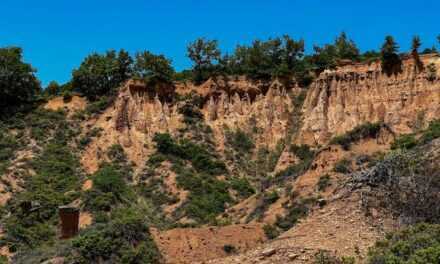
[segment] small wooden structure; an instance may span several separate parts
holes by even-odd
[[[59,209],[59,214],[61,226],[61,239],[66,239],[71,238],[77,235],[79,230],[79,209],[71,206],[60,206]]]

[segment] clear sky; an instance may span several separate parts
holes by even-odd
[[[190,66],[190,62],[186,57],[186,45],[197,37],[204,37],[218,39],[223,50],[230,51],[238,44],[248,43],[257,38],[263,39],[289,33],[293,38],[304,38],[309,51],[314,44],[330,43],[340,31],[345,31],[357,43],[361,50],[376,49],[380,46],[385,35],[392,34],[400,44],[402,50],[408,49],[412,36],[418,34],[426,47],[430,47],[436,43],[436,37],[440,32],[440,0],[243,0],[91,0],[0,0],[0,46],[18,46],[23,47],[26,61],[31,62],[38,70],[37,76],[46,84],[51,80],[64,82],[70,79],[72,69],[78,66],[84,57],[94,51],[102,52],[108,49],[117,49],[124,48],[131,52],[145,49],[157,53],[162,53],[171,59],[177,70]]]

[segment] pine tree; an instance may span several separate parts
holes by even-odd
[[[402,71],[402,62],[398,54],[397,53],[399,48],[397,44],[392,36],[386,36],[384,44],[382,45],[381,52],[381,59],[382,71],[388,75],[388,76],[399,73]]]
[[[419,37],[418,36],[414,36],[412,40],[411,53],[414,60],[414,69],[416,73],[417,73],[423,70],[423,63],[420,59],[419,53],[418,50],[419,49],[421,45],[421,41]]]

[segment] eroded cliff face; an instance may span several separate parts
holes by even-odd
[[[421,126],[426,125],[428,121],[440,117],[440,84],[437,80],[429,81],[427,65],[434,63],[440,70],[440,57],[436,55],[420,56],[425,67],[423,71],[416,72],[413,59],[407,59],[403,61],[403,72],[397,75],[389,76],[382,74],[380,63],[374,63],[370,65],[360,64],[342,67],[332,71],[324,71],[311,86],[306,99],[303,110],[303,124],[298,142],[309,144],[324,144],[333,136],[346,132],[358,125],[368,122],[383,122],[390,126],[395,133],[406,133],[411,132]]]
[[[176,96],[187,95],[192,91],[201,96],[205,102],[200,110],[203,115],[205,124],[212,128],[215,145],[220,152],[224,150],[225,134],[227,130],[233,131],[240,129],[253,135],[256,145],[263,145],[270,148],[275,146],[279,140],[285,137],[293,107],[291,94],[292,90],[288,91],[278,82],[267,84],[254,84],[241,79],[226,82],[220,81],[214,82],[210,80],[201,86],[177,86]],[[82,159],[83,165],[88,173],[92,173],[98,169],[99,163],[105,157],[105,153],[112,144],[120,144],[124,149],[129,159],[135,163],[136,167],[142,167],[150,154],[154,152],[154,145],[152,139],[156,133],[169,133],[175,137],[185,129],[186,125],[183,121],[184,117],[178,110],[184,102],[176,100],[172,102],[161,101],[158,95],[150,92],[146,86],[130,80],[120,91],[113,105],[97,118],[89,122],[88,126],[103,129],[102,136],[94,140],[87,146]],[[293,93],[300,92],[296,89]]]
[[[183,127],[182,118],[177,110],[176,105],[171,106],[166,102],[159,100],[159,96],[148,92],[143,85],[130,81],[121,89],[113,105],[97,118],[90,121],[87,125],[88,127],[101,128],[103,132],[101,136],[92,141],[85,150],[81,162],[87,173],[92,173],[97,170],[100,162],[105,159],[105,154],[109,147],[115,144],[120,144],[124,149],[129,160],[133,162],[136,168],[140,168],[146,161],[154,149],[152,139],[155,133],[165,133],[175,134],[179,129]]]
[[[284,87],[276,81],[269,88],[266,94],[259,93],[252,101],[249,93],[244,93],[241,97],[237,92],[230,96],[224,90],[218,97],[210,96],[203,109],[206,122],[214,131],[214,135],[218,140],[220,149],[223,149],[223,145],[225,136],[225,129],[235,130],[240,129],[253,135],[256,145],[263,145],[271,148],[275,146],[279,140],[285,137],[289,125],[288,121],[293,110],[292,100]]]
[[[249,81],[241,77],[208,81],[200,86],[195,86],[189,83],[175,85],[175,96],[182,96],[194,92],[203,98],[203,106],[200,110],[204,117],[204,122],[212,129],[214,142],[221,153],[224,149],[226,131],[240,129],[251,135],[257,147],[274,148],[277,143],[295,133],[292,138],[295,144],[324,145],[334,136],[344,133],[366,122],[385,122],[395,134],[411,132],[424,126],[430,121],[440,116],[440,82],[428,80],[427,64],[434,63],[440,70],[440,57],[436,55],[420,56],[425,66],[423,71],[416,72],[412,58],[403,61],[403,72],[397,75],[389,76],[382,74],[380,63],[348,65],[335,70],[323,72],[309,88],[301,111],[293,106],[293,100],[302,90],[297,87],[286,87],[277,81],[266,83]],[[155,133],[166,132],[176,137],[186,126],[179,111],[181,101],[175,100],[167,101],[139,83],[130,81],[121,90],[113,105],[97,118],[88,123],[88,127],[98,127],[104,130],[103,136],[93,140],[86,149],[82,160],[87,172],[92,173],[96,170],[107,149],[114,144],[122,145],[129,159],[138,166],[142,166],[154,150],[152,139]]]

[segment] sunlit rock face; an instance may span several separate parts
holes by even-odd
[[[303,124],[298,141],[310,144],[321,144],[327,142],[330,137],[343,133],[365,122],[385,122],[397,133],[404,133],[411,132],[419,126],[423,126],[440,115],[440,84],[439,79],[429,80],[427,66],[433,62],[440,70],[440,58],[436,55],[420,56],[425,66],[422,71],[417,71],[414,66],[414,60],[410,58],[403,60],[403,72],[396,75],[388,76],[382,73],[380,63],[376,62],[369,65],[363,64],[356,64],[342,67],[332,71],[324,71],[311,86],[303,108]]]

